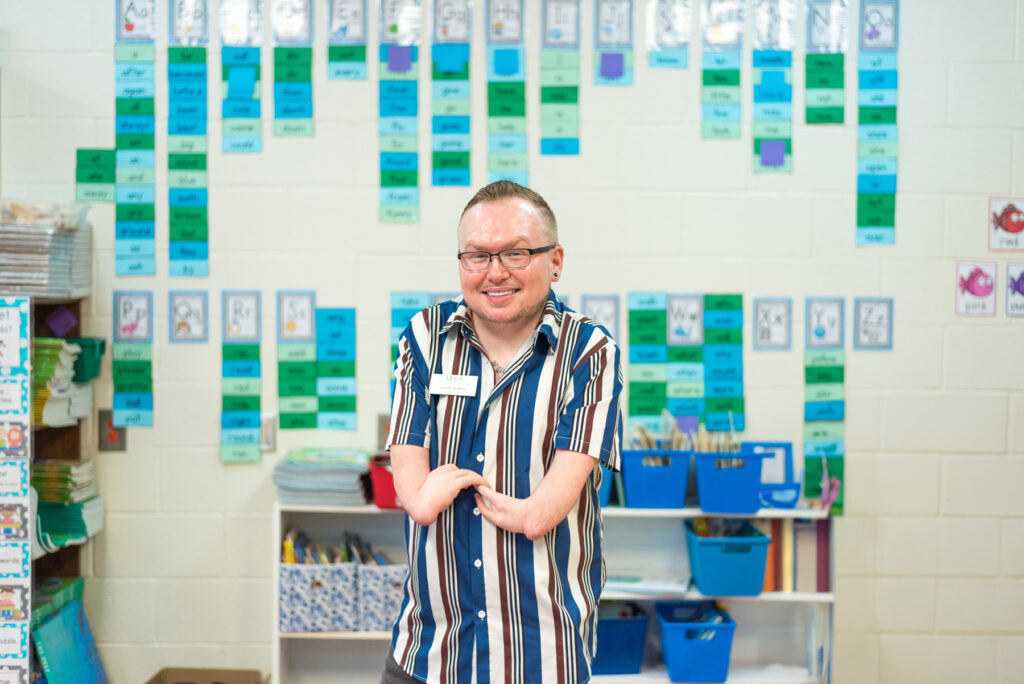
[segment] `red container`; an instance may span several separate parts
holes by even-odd
[[[401,508],[396,502],[396,495],[392,471],[390,465],[390,457],[386,454],[377,454],[371,460],[369,469],[372,485],[374,501],[378,508],[387,509]]]

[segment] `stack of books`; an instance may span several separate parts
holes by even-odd
[[[32,353],[32,393],[33,423],[37,425],[58,426],[74,425],[81,418],[90,414],[92,410],[92,385],[74,383],[76,361],[82,350],[82,346],[60,338],[38,338],[33,338]]]
[[[300,448],[288,452],[275,466],[273,478],[278,490],[279,503],[289,505],[363,505],[368,503],[368,466],[371,455],[359,450],[343,449]]]
[[[104,502],[99,495],[93,462],[89,460],[40,460],[33,463],[32,472],[32,486],[38,496],[37,514],[38,542],[46,551],[53,551],[61,547],[83,543],[103,528]]]
[[[30,623],[30,629],[34,631],[41,624],[61,610],[64,606],[73,601],[82,601],[85,581],[83,577],[49,577],[42,579],[32,593],[32,605]]]
[[[84,460],[43,460],[33,462],[31,479],[32,485],[36,490],[41,503],[80,503],[97,496],[99,492],[95,474],[94,462],[90,459]]]
[[[62,298],[88,296],[91,290],[91,225],[87,223],[88,205],[72,203],[64,204],[42,201],[17,201],[0,198],[0,243],[5,247],[0,252],[0,291],[52,298]]]

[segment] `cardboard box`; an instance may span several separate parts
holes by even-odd
[[[223,669],[189,668],[173,667],[175,668],[164,668],[150,679],[146,684],[263,684],[263,678],[259,670]]]

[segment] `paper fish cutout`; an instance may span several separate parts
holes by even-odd
[[[991,277],[980,268],[976,268],[971,271],[967,278],[961,277],[959,281],[960,293],[967,292],[975,296],[984,297],[988,295],[992,292],[994,285]]]
[[[1024,231],[1024,213],[1012,203],[1006,205],[1000,214],[993,213],[992,221],[995,228],[1000,229],[1012,234],[1019,233]]]

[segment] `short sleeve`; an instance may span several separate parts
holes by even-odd
[[[394,374],[395,384],[390,421],[390,428],[385,448],[389,449],[394,444],[405,444],[430,448],[430,407],[427,386],[428,370],[422,353],[415,340],[411,323],[400,338]]]
[[[555,440],[555,448],[587,454],[599,460],[610,469],[619,470],[622,430],[620,403],[622,380],[618,347],[607,337],[597,331],[597,341],[585,350],[573,369],[570,384],[569,400],[560,417]]]

